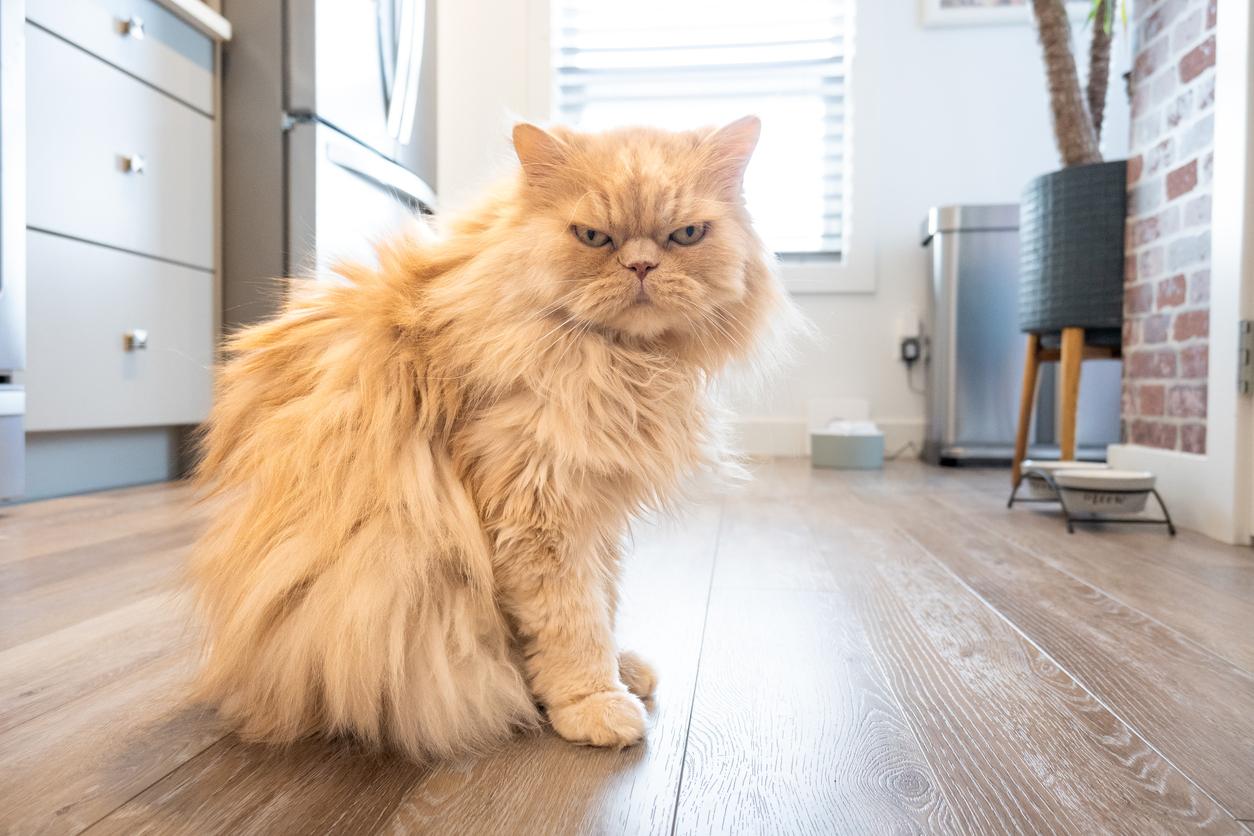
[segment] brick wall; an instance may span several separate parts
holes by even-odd
[[[1132,25],[1134,59],[1124,330],[1123,436],[1130,443],[1204,454],[1206,439],[1211,193],[1213,162],[1216,0],[1137,0]]]

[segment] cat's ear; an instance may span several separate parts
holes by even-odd
[[[537,126],[527,123],[518,123],[513,130],[513,143],[518,157],[528,180],[533,185],[544,179],[551,171],[563,162],[565,153],[563,144],[555,137]]]
[[[742,183],[745,170],[759,140],[761,129],[761,123],[758,117],[751,115],[737,120],[714,132],[706,141],[713,154],[714,167],[730,186],[738,190]]]

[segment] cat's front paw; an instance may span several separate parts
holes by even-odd
[[[549,711],[550,723],[560,736],[570,742],[595,746],[623,748],[640,742],[644,735],[646,716],[644,706],[637,697],[625,691],[602,691],[587,696],[571,704]]]
[[[631,651],[624,651],[619,654],[619,671],[620,679],[631,693],[642,699],[649,699],[655,694],[658,678],[652,666],[637,654]]]

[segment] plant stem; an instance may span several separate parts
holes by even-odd
[[[1094,128],[1080,84],[1072,47],[1071,27],[1063,0],[1033,0],[1033,9],[1036,20],[1045,64],[1055,136],[1064,167],[1099,162],[1101,157]]]
[[[1101,139],[1109,80],[1113,26],[1112,0],[1100,0],[1095,11],[1090,48],[1090,57],[1087,93],[1088,105],[1095,139],[1099,144]]]

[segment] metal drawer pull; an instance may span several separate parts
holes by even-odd
[[[128,36],[135,40],[144,40],[146,33],[143,19],[137,16],[133,16],[128,19],[121,22],[120,28],[123,35]]]
[[[124,346],[127,351],[145,350],[148,346],[148,331],[143,329],[135,329],[128,332],[124,335]]]
[[[143,174],[145,170],[146,164],[145,158],[138,154],[122,155],[123,170],[128,173],[137,174]]]

